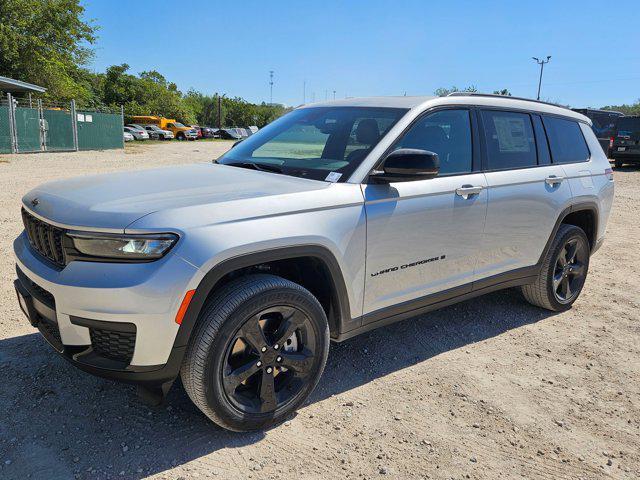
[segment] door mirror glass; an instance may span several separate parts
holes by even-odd
[[[433,178],[437,176],[439,172],[440,164],[438,154],[430,151],[415,149],[401,148],[390,153],[385,159],[382,165],[382,169],[372,173],[372,178],[385,183],[394,182],[421,180]]]

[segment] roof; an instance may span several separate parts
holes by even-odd
[[[594,113],[598,113],[615,114],[620,116],[624,116],[624,113],[619,111],[602,109],[588,108],[573,108],[572,110],[576,111],[580,113],[585,112]]]
[[[305,104],[300,108],[334,106],[372,107],[403,108],[412,108],[422,104],[426,101],[437,98],[433,96],[380,96],[378,97],[364,97],[348,98],[337,100]]]
[[[331,107],[341,106],[358,107],[372,107],[405,108],[409,109],[418,108],[422,110],[433,107],[448,105],[474,105],[481,106],[511,108],[564,116],[573,118],[591,125],[591,120],[587,117],[566,107],[530,99],[497,95],[458,92],[454,95],[442,97],[426,96],[400,96],[349,98],[338,100],[308,104],[304,105],[298,108]]]
[[[11,93],[25,93],[27,92],[42,93],[46,92],[46,88],[25,82],[13,79],[6,77],[0,76],[0,91]]]

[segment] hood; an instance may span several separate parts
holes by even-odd
[[[192,164],[172,167],[86,176],[46,183],[34,189],[23,197],[23,203],[29,210],[42,217],[63,225],[90,229],[121,230],[138,219],[153,212],[178,209],[198,205],[205,205],[289,194],[326,188],[329,184],[312,180],[216,164]]]

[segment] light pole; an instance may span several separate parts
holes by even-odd
[[[269,81],[270,87],[270,105],[274,104],[273,103],[273,87],[274,81],[273,83],[274,71],[272,70],[269,71],[270,77],[270,83]]]
[[[540,72],[538,88],[537,96],[537,100],[540,100],[540,95],[542,78],[543,74],[544,65],[550,61],[551,57],[552,56],[547,56],[546,59],[541,60],[536,57],[532,57],[532,59],[536,61],[540,66]]]

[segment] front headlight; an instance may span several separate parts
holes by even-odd
[[[83,257],[90,257],[96,259],[109,259],[117,261],[152,261],[160,258],[168,252],[178,240],[178,236],[173,234],[122,234],[106,234],[83,232],[67,232],[79,260]]]

